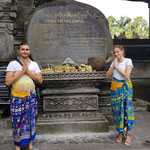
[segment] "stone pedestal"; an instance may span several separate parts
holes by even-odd
[[[99,112],[98,111],[96,112],[85,111],[81,112],[81,111],[79,112],[64,112],[46,113],[41,117],[39,119],[37,125],[37,133],[40,134],[61,134],[66,133],[64,134],[75,133],[93,133],[108,132],[108,122],[106,118]]]
[[[84,72],[85,73],[63,73],[43,74],[44,81],[43,86],[48,88],[42,91],[43,99],[43,112],[40,116],[38,120],[37,126],[37,130],[38,134],[45,134],[76,133],[91,133],[108,132],[108,122],[106,118],[100,113],[99,106],[99,94],[102,92],[95,86],[100,84],[104,77],[105,72],[92,72],[88,73]],[[73,77],[76,76],[76,78]]]
[[[62,89],[47,89],[41,92],[44,94],[43,101],[43,111],[46,112],[54,112],[63,111],[61,112],[68,111],[81,111],[90,110],[88,111],[94,110],[92,111],[98,110],[98,97],[99,89],[93,88],[79,88],[71,89],[66,88]]]
[[[70,70],[66,72],[59,70],[60,73],[47,73],[43,74],[43,81],[44,79],[42,95],[43,93],[43,114],[39,118],[38,123],[39,133],[62,133],[95,132],[104,132],[108,131],[108,125],[107,121],[100,112],[99,107],[99,96],[101,91],[97,87],[105,78],[105,73],[99,70],[104,70],[105,62],[110,55],[110,51],[112,47],[112,39],[109,31],[107,19],[105,17],[102,12],[89,5],[72,0],[58,0],[52,3],[47,3],[48,1],[41,3],[42,7],[38,6],[37,1],[35,3],[36,8],[29,14],[31,14],[27,20],[25,29],[26,33],[26,39],[30,45],[32,58],[41,66],[46,65],[44,64],[58,66],[64,63],[65,60],[69,58],[78,65],[87,64],[89,58],[89,65],[96,66],[92,69],[100,72],[70,72]]]

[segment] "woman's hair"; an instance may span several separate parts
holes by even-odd
[[[123,46],[119,45],[114,45],[112,49],[113,52],[115,48],[118,48],[122,51],[124,51],[124,54],[123,54],[125,57],[125,50]]]

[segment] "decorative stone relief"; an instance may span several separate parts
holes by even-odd
[[[110,107],[110,96],[107,96],[103,97],[99,97],[99,105],[102,106],[108,106],[109,105]]]
[[[99,120],[101,119],[104,120],[104,118],[102,114],[98,112],[94,112],[96,111],[92,112],[69,112],[53,113],[52,112],[48,113],[48,112],[43,114],[41,118],[39,119],[42,120],[48,120],[46,119],[50,120],[48,119],[53,120],[69,120],[67,119],[72,120],[81,120],[85,119],[94,120],[100,119]]]
[[[49,80],[53,80],[56,79],[54,80],[66,79],[64,78],[69,79],[74,79],[72,80],[77,79],[103,79],[105,78],[105,74],[106,72],[104,71],[100,71],[102,72],[85,72],[69,73],[44,73],[42,74],[43,78],[44,79]]]
[[[0,0],[0,11],[1,9],[0,14],[0,46],[1,44],[0,51],[0,59],[1,61],[5,61],[9,59],[14,57],[14,45],[13,47],[14,41],[13,32],[14,26],[14,22],[16,17],[17,17],[16,13],[12,8],[11,3],[12,5],[12,1],[10,0]]]
[[[44,109],[45,113],[47,111],[51,112],[54,111],[66,111],[70,110],[68,111],[81,110],[98,110],[98,96],[96,95],[74,95],[70,96],[54,96],[44,97],[43,104]]]

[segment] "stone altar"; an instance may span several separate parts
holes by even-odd
[[[38,119],[38,133],[41,134],[48,133],[52,134],[65,133],[89,133],[108,132],[108,122],[106,118],[100,113],[99,108],[99,96],[100,90],[96,86],[102,82],[105,77],[105,72],[98,72],[94,73],[90,72],[76,73],[59,73],[43,74],[44,84],[43,82],[43,86],[48,88],[42,91],[43,97],[43,112],[42,116]]]
[[[27,28],[26,38],[30,45],[33,59],[41,65],[46,64],[59,65],[67,58],[72,59],[77,64],[89,64],[88,59],[93,58],[98,58],[103,66],[104,69],[106,59],[109,57],[112,44],[112,40],[108,28],[107,20],[101,12],[91,6],[71,0],[57,0],[57,1],[39,6],[32,12]],[[98,88],[96,87],[101,85],[105,78],[105,71],[96,71],[92,72],[86,72],[52,73],[42,73],[43,77],[43,88],[42,92],[43,98],[43,111],[38,121],[38,134],[53,133],[65,133],[108,132],[108,120],[100,113],[99,106],[99,102],[101,90],[104,87]],[[95,70],[99,70],[96,67]],[[90,64],[94,66],[93,63]]]

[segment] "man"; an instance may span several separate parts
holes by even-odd
[[[7,86],[13,85],[12,86],[12,97],[10,101],[10,105],[12,126],[13,131],[14,143],[16,147],[16,150],[20,150],[21,146],[28,145],[29,150],[33,150],[37,148],[33,147],[32,142],[35,138],[36,133],[35,130],[35,124],[37,117],[37,102],[35,90],[35,86],[33,81],[35,81],[41,84],[42,82],[42,77],[40,72],[41,72],[39,68],[37,63],[31,60],[29,57],[31,53],[29,44],[25,42],[21,43],[18,51],[19,55],[19,59],[14,61],[11,61],[8,66],[6,70],[6,75],[5,82]]]

